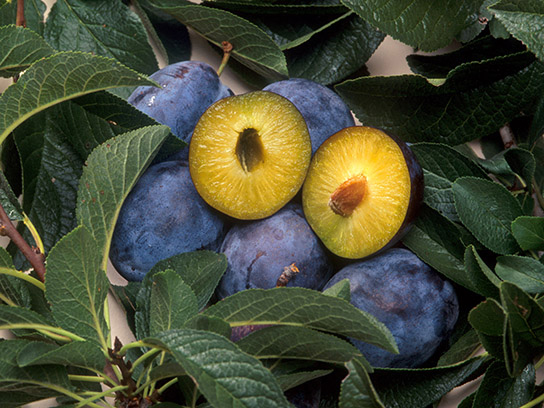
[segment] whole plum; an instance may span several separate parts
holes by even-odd
[[[360,309],[371,314],[387,326],[396,340],[400,353],[395,355],[373,345],[356,340],[352,340],[372,365],[378,367],[396,367],[411,368],[420,366],[431,357],[443,341],[448,338],[457,320],[459,309],[457,297],[452,285],[410,251],[402,248],[394,248],[384,252],[377,256],[351,264],[343,268],[326,284],[325,289],[344,279],[350,280],[351,303]]]
[[[300,112],[304,118],[308,127],[312,144],[312,155],[316,150],[329,136],[346,127],[354,126],[354,120],[349,108],[335,92],[325,86],[313,81],[302,78],[291,78],[291,79],[275,82],[270,84],[262,89],[276,93],[290,100]]]
[[[150,166],[138,181],[126,199],[122,207],[114,230],[110,252],[110,260],[119,273],[128,281],[141,281],[147,272],[159,261],[181,253],[202,249],[218,250],[226,231],[224,219],[203,201],[192,184],[187,163],[183,161],[168,161]]]
[[[233,226],[224,239],[221,250],[226,255],[228,262],[227,270],[219,284],[217,293],[220,298],[224,298],[242,290],[253,288],[274,288],[277,284],[278,280],[286,268],[299,271],[286,282],[286,286],[297,286],[320,290],[332,275],[332,264],[322,245],[305,220],[300,206],[292,202],[270,217],[261,220],[242,223]]]
[[[150,78],[160,84],[160,88],[152,86],[141,86],[135,89],[127,101],[141,111],[153,118],[160,123],[170,127],[173,134],[185,142],[189,143],[193,130],[202,113],[213,103],[220,99],[233,94],[229,88],[222,84],[217,74],[211,66],[203,62],[195,61],[184,61],[169,65],[152,74]],[[179,157],[187,158],[188,149],[184,148]]]

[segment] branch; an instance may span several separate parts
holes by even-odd
[[[41,282],[45,282],[45,272],[44,254],[37,248],[31,248],[12,223],[2,205],[0,203],[0,235],[8,236],[14,244],[15,244],[25,257],[29,261]]]
[[[17,0],[17,9],[16,22],[16,26],[19,26],[26,27],[26,21],[24,11],[24,0]]]

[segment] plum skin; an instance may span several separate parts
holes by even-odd
[[[237,223],[228,232],[221,246],[221,251],[226,255],[228,263],[227,270],[221,280],[217,290],[218,297],[223,298],[243,290],[253,288],[274,288],[284,269],[294,263],[299,271],[286,285],[290,287],[295,286],[320,290],[333,273],[332,264],[324,248],[305,220],[300,205],[290,203],[272,216],[261,220]]]
[[[198,194],[191,180],[188,165],[185,161],[167,161],[152,166],[147,169],[130,192],[122,206],[113,234],[110,252],[110,260],[118,272],[128,281],[141,281],[149,270],[159,261],[181,253],[202,249],[217,251],[226,232],[226,224],[224,218],[205,203]]]
[[[194,128],[203,112],[213,103],[227,96],[233,95],[232,91],[221,82],[217,74],[211,66],[203,62],[195,61],[183,61],[164,67],[148,77],[160,84],[160,88],[153,86],[141,86],[136,88],[127,100],[130,104],[162,124],[169,126],[173,134],[188,144]],[[179,157],[187,159],[188,149],[186,146]]]
[[[305,120],[309,131],[312,144],[312,155],[316,151],[319,146],[330,136],[343,128],[355,125],[353,117],[348,107],[340,97],[332,90],[316,82],[302,78],[291,78],[291,79],[275,82],[270,84],[262,89],[276,93],[290,100],[301,113]]]
[[[352,339],[353,344],[363,353],[371,365],[378,367],[413,368],[421,366],[431,357],[441,344],[450,335],[457,320],[459,312],[458,300],[452,284],[444,279],[409,250],[401,248],[393,248],[376,256],[349,265],[340,270],[325,286],[324,290],[344,279],[350,280],[351,303],[360,309],[371,314],[388,327],[397,343],[400,353],[395,355],[373,345]]]

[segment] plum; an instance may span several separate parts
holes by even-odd
[[[374,257],[353,263],[343,268],[326,284],[325,289],[344,279],[348,279],[350,283],[351,303],[360,309],[371,314],[387,326],[396,340],[400,353],[395,355],[373,345],[357,340],[352,340],[372,365],[378,367],[397,367],[410,368],[419,367],[429,359],[443,342],[449,337],[457,320],[459,312],[458,300],[452,285],[410,251],[403,248],[392,248]]]
[[[309,130],[312,146],[312,155],[316,151],[319,146],[330,136],[343,128],[355,125],[354,120],[349,108],[335,92],[325,86],[313,81],[302,78],[291,78],[291,79],[275,82],[264,87],[263,90],[276,93],[286,98],[292,102],[301,113],[305,120]]]
[[[152,86],[141,86],[135,89],[129,98],[128,102],[160,123],[169,126],[173,134],[188,144],[194,128],[202,113],[213,103],[220,99],[234,94],[229,88],[222,84],[217,74],[211,66],[203,62],[195,61],[183,61],[166,66],[153,74],[149,77],[160,84],[160,88]],[[187,159],[188,149],[184,148],[177,157]]]
[[[180,253],[203,249],[218,250],[226,232],[226,223],[223,217],[217,213],[202,200],[192,184],[187,162],[183,161],[167,161],[149,167],[141,177],[127,197],[121,209],[114,231],[109,255],[113,265],[124,278],[130,281],[141,281],[147,272],[159,261]]]
[[[320,290],[332,275],[332,263],[320,242],[304,219],[300,205],[290,203],[271,217],[262,220],[240,223],[233,226],[224,239],[221,250],[226,255],[228,262],[227,270],[220,282],[217,292],[219,297],[223,298],[245,289],[256,288],[272,288],[276,286],[285,269],[289,270],[292,268],[298,270],[284,285],[289,286],[297,286]]]

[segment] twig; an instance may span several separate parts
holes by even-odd
[[[221,45],[222,45],[223,53],[223,57],[220,65],[217,71],[217,76],[221,76],[222,73],[227,64],[234,46],[231,43],[227,41],[223,41]]]
[[[26,27],[26,21],[24,11],[24,0],[17,0],[17,9],[16,22],[16,26]]]
[[[516,145],[514,137],[514,134],[511,128],[509,123],[507,123],[499,129],[499,133],[502,139],[505,150]]]
[[[31,248],[14,226],[9,218],[2,205],[0,203],[0,234],[3,235],[8,236],[14,244],[15,244],[25,257],[29,261],[41,282],[45,282],[45,272],[44,254],[37,248]]]

